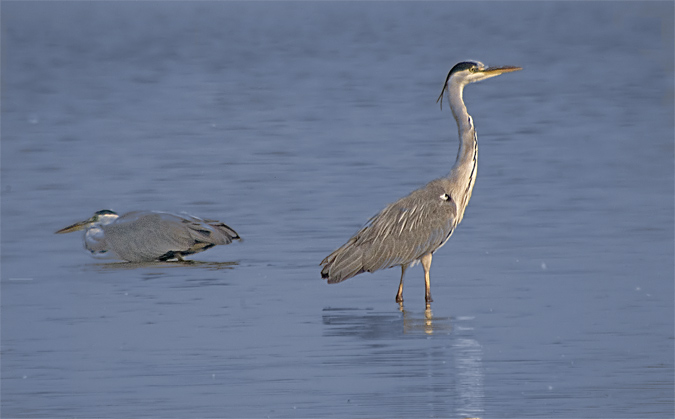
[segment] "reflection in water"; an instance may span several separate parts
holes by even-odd
[[[364,310],[352,308],[324,308],[323,324],[331,326],[326,335],[349,335],[370,338],[392,337],[404,334],[412,334],[420,332],[426,334],[431,334],[441,332],[448,334],[452,330],[450,317],[434,318],[431,309],[427,308],[423,313],[405,310],[401,304],[400,309],[401,314],[389,313],[376,313],[371,309]]]
[[[134,270],[134,276],[139,278],[143,281],[151,281],[158,280],[165,281],[170,278],[175,278],[179,280],[171,283],[171,287],[225,286],[230,285],[229,275],[222,275],[223,271],[235,269],[239,262],[218,262],[185,261],[181,262],[143,262],[139,263],[129,262],[122,262],[87,264],[83,265],[82,269],[85,273],[93,271],[99,274],[112,274]],[[203,271],[212,272],[218,272],[221,274],[212,274],[198,273]],[[193,272],[186,277],[187,271]],[[116,280],[119,275],[115,275]]]
[[[483,413],[484,390],[483,383],[483,370],[482,366],[483,354],[481,345],[475,339],[459,338],[454,342],[452,346],[454,354],[455,368],[457,376],[457,393],[458,401],[456,413],[461,417],[473,417]]]
[[[198,268],[205,269],[212,271],[229,270],[240,263],[236,261],[226,262],[209,262],[190,260],[185,261],[165,262],[121,262],[101,263],[87,264],[85,270],[92,270],[100,272],[141,269],[146,268],[159,268],[163,269],[182,268]]]
[[[329,326],[325,332],[325,336],[354,336],[366,339],[379,339],[400,336],[402,328],[402,318],[400,314],[384,313],[376,313],[371,309],[339,308],[323,308],[324,313],[322,320],[324,325]]]
[[[343,369],[353,368],[358,376],[364,380],[383,375],[392,379],[387,394],[402,394],[428,401],[427,406],[434,406],[428,415],[439,417],[479,417],[484,414],[483,359],[482,347],[475,339],[461,336],[473,328],[459,325],[453,330],[450,318],[434,317],[430,307],[422,312],[409,311],[400,306],[400,313],[389,313],[375,312],[371,309],[343,308],[325,308],[323,312],[324,336],[340,338],[358,338],[365,341],[365,345],[357,345],[352,352],[343,352],[332,358],[328,365],[332,367],[336,365]],[[349,397],[369,399],[382,396],[363,394]],[[471,316],[454,319],[456,323],[471,321]],[[397,404],[398,398],[379,401],[384,403]]]
[[[416,313],[405,310],[402,303],[399,308],[403,315],[403,332],[408,333],[423,332],[430,335],[436,332],[450,333],[452,329],[450,318],[434,318],[433,314],[429,306],[425,309],[423,317]]]

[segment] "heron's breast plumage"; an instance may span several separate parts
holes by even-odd
[[[119,257],[110,247],[105,237],[105,234],[103,230],[99,225],[86,230],[84,236],[84,248],[89,251],[92,256],[99,259],[118,259]]]

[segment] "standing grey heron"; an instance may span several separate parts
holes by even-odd
[[[329,283],[338,283],[359,274],[397,266],[401,266],[401,277],[395,301],[402,303],[403,282],[406,269],[421,261],[425,278],[425,299],[428,304],[433,301],[430,292],[430,267],[433,253],[444,245],[462,219],[474,187],[477,167],[477,138],[473,120],[469,114],[463,100],[463,90],[467,84],[484,80],[505,73],[523,69],[511,66],[497,67],[487,67],[480,62],[466,61],[455,65],[449,72],[438,100],[442,108],[443,94],[447,92],[449,103],[459,131],[459,149],[455,163],[448,175],[434,180],[388,206],[368,221],[365,226],[361,229],[342,246],[323,259],[321,275]]]
[[[183,257],[206,250],[217,245],[225,245],[240,239],[239,235],[230,227],[219,221],[202,219],[186,214],[181,215],[157,211],[137,211],[127,213],[121,216],[110,210],[102,210],[97,212],[90,218],[59,230],[56,234],[68,233],[85,229],[84,245],[93,257],[103,259],[119,259],[131,262],[162,261],[175,260],[184,261]]]

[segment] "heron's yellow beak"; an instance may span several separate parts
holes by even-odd
[[[481,71],[482,73],[489,74],[493,76],[499,75],[504,73],[517,71],[522,70],[522,67],[512,66],[502,66],[498,67],[488,67]]]
[[[86,228],[92,221],[91,219],[87,219],[89,220],[82,221],[69,226],[55,232],[55,234],[60,234],[69,233],[82,230]]]

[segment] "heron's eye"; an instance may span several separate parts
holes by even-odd
[[[445,201],[446,201],[450,200],[450,196],[446,193],[443,193],[445,194],[440,195],[440,199],[444,200]]]
[[[474,73],[479,69],[476,67],[471,67],[469,70],[470,72]]]

